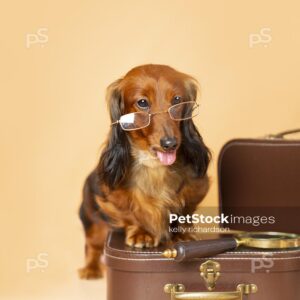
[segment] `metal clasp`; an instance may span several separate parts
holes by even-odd
[[[211,291],[215,289],[216,283],[221,274],[220,273],[220,264],[217,262],[210,260],[209,260],[200,265],[200,273],[201,277],[205,280],[206,284],[208,290]]]

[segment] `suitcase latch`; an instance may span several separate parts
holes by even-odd
[[[208,290],[211,291],[215,289],[216,283],[218,279],[220,276],[220,264],[217,262],[210,260],[209,260],[200,265],[200,273],[201,277],[205,280],[206,284]]]

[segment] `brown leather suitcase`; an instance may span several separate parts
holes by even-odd
[[[240,300],[244,299],[253,300],[300,300],[300,249],[281,251],[263,251],[240,249],[208,258],[194,259],[190,261],[179,262],[163,257],[164,246],[150,250],[134,250],[124,246],[124,236],[122,232],[111,232],[108,238],[105,249],[105,259],[107,267],[107,300],[152,300],[189,299]]]
[[[146,300],[189,299],[240,300],[244,299],[253,300],[280,300],[284,299],[295,300],[300,300],[300,248],[280,250],[261,250],[241,247],[236,250],[204,258],[195,258],[187,261],[177,262],[171,258],[165,258],[163,253],[167,246],[162,245],[154,249],[136,250],[125,246],[123,232],[114,231],[109,234],[105,248],[105,259],[107,267],[107,300]],[[253,140],[235,140],[228,143],[221,152],[219,160],[219,175],[221,211],[230,214],[257,214],[275,213],[279,222],[270,228],[265,224],[259,228],[254,228],[249,224],[236,228],[235,223],[230,225],[236,229],[243,230],[281,230],[289,232],[300,231],[300,214],[296,214],[298,219],[285,224],[293,210],[299,213],[300,171],[300,141],[286,141],[276,135],[272,138]],[[279,209],[283,209],[283,214],[278,214]],[[284,210],[287,205],[292,209]],[[256,184],[256,179],[262,182]],[[271,175],[273,178],[264,178]],[[264,189],[268,190],[267,194]]]

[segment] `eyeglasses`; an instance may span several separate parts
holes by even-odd
[[[112,123],[111,125],[120,124],[121,128],[126,131],[138,130],[146,127],[150,125],[151,116],[158,114],[164,113],[168,113],[171,119],[177,121],[181,121],[191,119],[199,114],[199,104],[193,101],[189,101],[174,105],[168,108],[168,110],[153,113],[143,112],[137,112],[126,114],[121,116],[120,119]]]

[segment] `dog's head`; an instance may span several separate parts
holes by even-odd
[[[112,124],[107,144],[101,156],[98,168],[101,179],[111,188],[118,186],[125,178],[133,159],[138,159],[142,163],[154,166],[158,164],[170,166],[180,157],[183,163],[191,165],[197,176],[203,176],[206,172],[209,161],[209,151],[205,145],[191,118],[185,118],[189,113],[191,114],[196,104],[197,88],[195,80],[190,76],[175,70],[169,66],[161,65],[143,65],[130,70],[125,76],[110,85],[107,92],[107,98]]]

